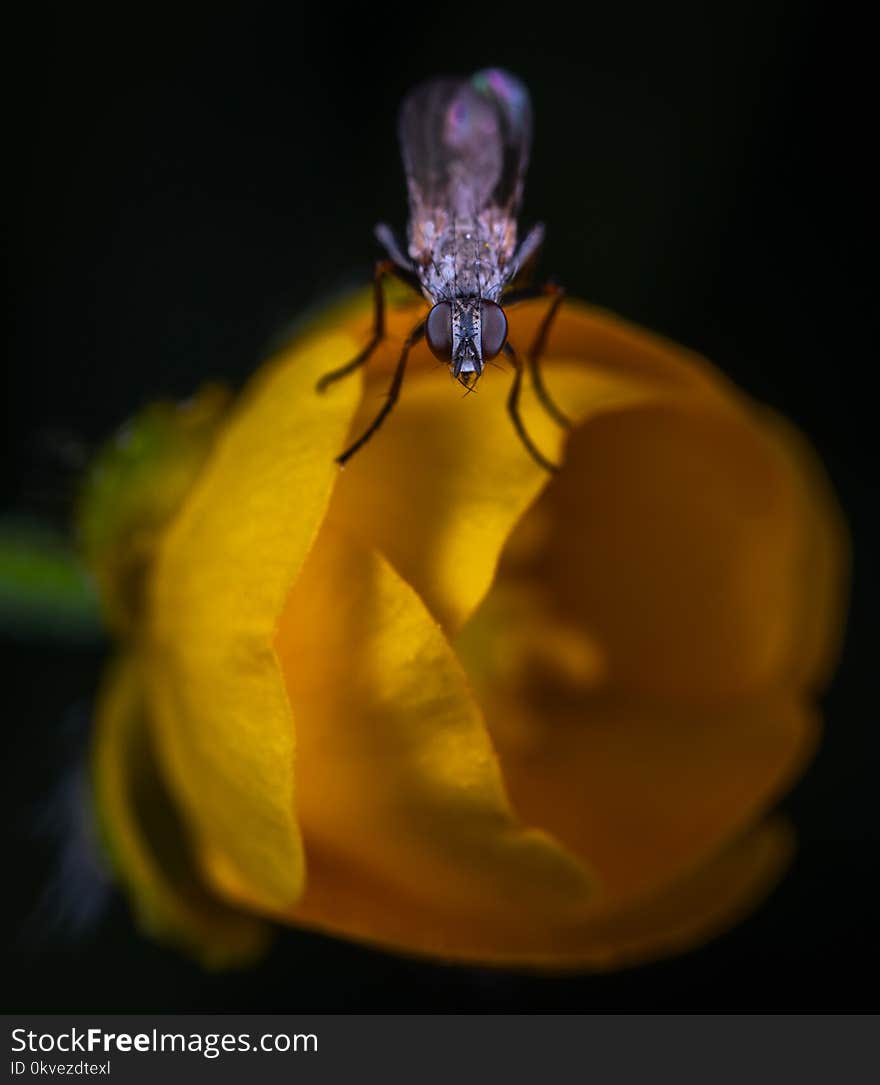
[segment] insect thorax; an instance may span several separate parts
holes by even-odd
[[[447,212],[439,210],[429,218],[410,224],[409,253],[416,266],[423,291],[431,302],[460,298],[483,298],[498,302],[513,269],[511,263],[516,244],[516,224],[489,208],[469,221],[453,220]]]

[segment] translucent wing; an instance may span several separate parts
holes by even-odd
[[[491,204],[510,218],[515,217],[521,199],[531,140],[532,118],[529,94],[519,79],[499,69],[487,69],[466,80],[439,77],[415,88],[402,103],[399,121],[399,137],[409,193],[411,218],[419,219],[431,218],[435,209],[444,208],[458,215],[475,215]]]

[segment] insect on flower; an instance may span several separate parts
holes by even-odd
[[[508,324],[503,306],[543,295],[552,299],[524,360],[538,400],[560,426],[570,422],[550,398],[538,367],[548,333],[565,293],[557,284],[517,288],[517,278],[537,253],[545,232],[539,223],[518,243],[516,216],[520,206],[531,141],[532,113],[528,91],[517,78],[499,69],[487,69],[467,79],[437,78],[417,86],[403,101],[399,117],[399,136],[409,198],[408,246],[405,252],[389,226],[380,223],[375,234],[389,256],[376,264],[374,276],[374,327],[370,342],[351,362],[324,375],[317,385],[319,392],[364,364],[385,336],[383,282],[391,274],[425,296],[433,308],[404,341],[385,404],[363,434],[336,459],[342,465],[377,431],[398,400],[410,349],[424,337],[434,356],[449,365],[453,378],[472,391],[488,362],[503,352],[514,368],[507,406],[515,429],[532,458],[549,472],[557,469],[535,446],[523,424],[519,408],[524,363],[508,340]]]

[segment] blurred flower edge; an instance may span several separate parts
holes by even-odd
[[[96,803],[108,850],[144,932],[189,951],[210,968],[246,964],[265,951],[274,923],[295,925],[445,960],[548,969],[604,969],[633,964],[698,945],[748,912],[778,879],[792,851],[792,833],[771,810],[814,753],[818,727],[814,702],[833,670],[842,623],[847,557],[846,530],[820,467],[789,424],[747,400],[703,359],[605,313],[575,302],[565,306],[551,336],[543,371],[553,396],[577,425],[567,436],[527,394],[523,418],[537,445],[564,465],[552,479],[527,457],[504,409],[510,376],[492,369],[464,401],[425,351],[414,352],[400,403],[378,434],[341,472],[333,458],[376,412],[400,342],[417,318],[412,308],[391,313],[388,344],[365,371],[317,395],[317,378],[355,355],[370,333],[366,296],[326,314],[265,364],[235,403],[211,388],[181,408],[151,407],[105,453],[84,492],[81,513],[86,550],[118,648],[99,699],[93,757]],[[522,349],[534,334],[543,306],[538,301],[511,311],[511,340]]]

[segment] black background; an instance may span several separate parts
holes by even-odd
[[[143,402],[157,396],[186,396],[207,377],[241,383],[290,320],[332,292],[369,279],[374,221],[403,222],[404,192],[394,133],[395,110],[406,88],[428,75],[500,64],[520,74],[533,91],[537,130],[523,218],[548,223],[543,268],[578,294],[707,354],[748,391],[789,415],[812,439],[827,467],[852,527],[855,549],[854,593],[844,661],[826,703],[827,733],[817,760],[785,804],[799,828],[801,849],[791,875],[760,912],[714,944],[675,960],[606,977],[541,978],[425,964],[310,935],[286,932],[268,964],[249,973],[212,976],[138,938],[119,900],[93,936],[72,945],[54,940],[35,949],[17,934],[49,869],[48,849],[30,840],[25,826],[67,755],[56,739],[61,722],[89,706],[103,650],[6,639],[3,646],[5,704],[6,896],[13,946],[4,1001],[14,1010],[277,1010],[346,1011],[813,1010],[872,1008],[878,963],[876,865],[878,839],[876,695],[870,613],[876,598],[872,376],[875,328],[869,300],[867,147],[875,141],[869,101],[868,28],[850,22],[844,6],[768,3],[535,5],[530,10],[466,5],[367,5],[354,15],[338,5],[251,5],[188,15],[132,5],[111,13],[46,7],[7,31],[6,181],[10,184],[9,337],[1,508],[64,522],[74,481],[62,450],[73,440],[91,447]]]

